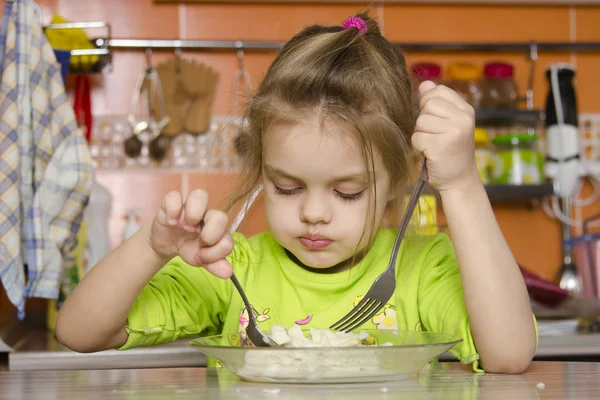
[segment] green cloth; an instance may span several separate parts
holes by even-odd
[[[234,234],[235,248],[228,258],[251,303],[260,328],[267,333],[275,323],[289,329],[295,322],[305,328],[327,328],[342,317],[357,303],[387,266],[397,230],[381,228],[378,232],[371,248],[359,264],[350,270],[331,274],[311,272],[300,267],[289,258],[284,248],[276,242],[270,233],[263,233],[248,239],[240,234]],[[203,335],[232,334],[240,341],[247,341],[245,330],[248,319],[242,300],[231,281],[215,277],[202,268],[193,267],[174,257],[146,286],[136,300],[128,316],[128,340],[120,349],[162,344],[179,339]],[[438,234],[431,236],[408,235],[404,238],[399,253],[396,273],[397,285],[395,293],[380,313],[364,324],[361,329],[418,330],[459,335],[464,340],[450,351],[461,363],[472,364],[475,371],[482,371],[478,362],[479,358],[469,327],[469,321],[464,301],[459,270],[452,243],[446,234]]]

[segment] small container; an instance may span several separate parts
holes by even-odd
[[[514,68],[511,64],[498,62],[484,64],[484,78],[482,83],[483,93],[482,106],[485,108],[495,109],[502,108],[517,108],[519,99],[518,90],[514,77]]]
[[[434,63],[415,63],[412,67],[412,74],[414,79],[413,92],[413,98],[418,102],[420,96],[419,95],[418,87],[421,82],[428,80],[430,80],[438,84],[440,83],[442,71],[441,65]]]
[[[544,163],[544,158],[541,152],[537,149],[538,136],[524,133],[512,133],[496,137],[492,142],[495,148],[495,152],[493,160],[493,165],[492,182],[498,184],[526,185],[527,184],[540,184],[545,180],[543,167]]]
[[[482,74],[481,69],[475,65],[468,63],[456,62],[449,65],[448,70],[448,79],[447,86],[451,88],[455,91],[467,102],[476,109],[480,108],[482,100],[483,94],[480,82]]]
[[[440,65],[436,63],[414,63],[412,69],[413,77],[419,81],[419,83],[426,80],[431,80],[437,83],[440,81],[442,70]]]
[[[493,153],[490,147],[490,140],[488,132],[483,128],[476,128],[474,133],[475,149],[475,158],[478,172],[482,183],[487,184],[491,182],[493,162]]]

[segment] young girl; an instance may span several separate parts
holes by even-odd
[[[264,184],[264,204],[269,231],[248,239],[239,234],[229,235],[227,213],[209,208],[207,192],[195,189],[184,200],[179,192],[168,193],[154,219],[97,264],[81,282],[60,309],[56,334],[63,345],[80,352],[154,345],[192,336],[239,333],[244,341],[248,317],[240,297],[228,278],[234,270],[247,293],[262,330],[267,332],[275,323],[289,328],[296,322],[304,327],[327,328],[351,310],[387,266],[397,230],[380,227],[383,220],[398,214],[415,163],[423,154],[427,157],[430,184],[439,191],[453,244],[446,235],[404,237],[398,258],[396,292],[378,315],[364,324],[363,329],[419,330],[459,334],[464,340],[451,351],[461,361],[490,372],[520,373],[528,367],[536,347],[536,327],[524,281],[499,228],[476,169],[473,144],[474,110],[450,89],[427,82],[420,84],[420,115],[416,118],[405,60],[398,50],[382,36],[376,23],[363,14],[349,19],[341,26],[310,26],[291,39],[271,66],[248,110],[249,133],[244,180],[234,200],[243,200],[258,184]]]

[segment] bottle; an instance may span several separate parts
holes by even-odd
[[[110,214],[113,196],[110,191],[96,181],[93,181],[89,203],[84,216],[87,226],[87,244],[85,252],[85,260],[84,264],[86,273],[104,257],[112,248],[110,240],[109,229],[108,223]]]

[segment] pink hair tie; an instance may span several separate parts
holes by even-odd
[[[363,36],[367,33],[367,26],[365,22],[362,18],[354,16],[353,16],[351,17],[350,17],[344,22],[342,26],[344,30],[348,29],[353,28],[357,29]]]

